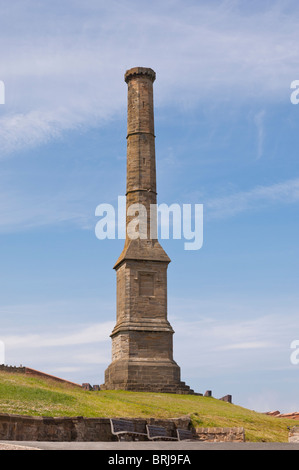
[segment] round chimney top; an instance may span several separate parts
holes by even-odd
[[[153,83],[156,77],[156,73],[150,68],[139,67],[135,67],[126,71],[124,78],[126,83],[128,83],[129,80],[138,76],[146,76],[152,80]]]

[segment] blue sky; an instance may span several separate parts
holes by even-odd
[[[6,363],[31,367],[77,382],[103,383],[105,369],[111,360],[111,341],[109,336],[115,323],[115,273],[112,268],[123,247],[123,240],[98,240],[95,235],[95,208],[102,203],[117,204],[117,197],[125,194],[127,86],[123,78],[125,71],[134,66],[152,67],[158,75],[154,87],[158,203],[204,204],[204,244],[199,251],[185,251],[183,240],[163,240],[162,245],[172,260],[168,272],[168,317],[174,329],[174,358],[181,367],[182,380],[201,393],[211,388],[215,397],[232,394],[234,403],[259,411],[278,409],[283,412],[299,410],[299,365],[290,363],[291,342],[299,338],[298,241],[299,168],[298,163],[299,106],[290,103],[291,82],[299,79],[298,3],[294,1],[163,1],[61,1],[14,0],[8,3],[1,0],[0,80],[5,83],[5,104],[0,106],[0,315],[1,321],[0,340],[4,342]]]

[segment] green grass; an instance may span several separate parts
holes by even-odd
[[[140,417],[173,418],[189,415],[194,426],[212,427],[216,426],[227,427],[244,426],[247,441],[287,442],[288,438],[287,426],[291,426],[295,424],[293,420],[268,416],[242,407],[212,398],[188,395],[165,394],[140,392],[112,391],[88,392],[74,386],[57,382],[50,379],[38,378],[15,373],[0,372],[0,413],[5,413],[38,416],[73,416],[96,417]]]

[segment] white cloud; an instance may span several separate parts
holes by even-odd
[[[262,349],[270,347],[274,346],[273,345],[273,343],[265,341],[249,341],[245,342],[237,343],[232,343],[224,346],[219,349],[223,351],[234,350],[239,350]]]
[[[174,358],[182,368],[185,376],[189,376],[195,383],[206,382],[217,379],[221,383],[222,378],[226,377],[231,381],[237,380],[238,376],[246,373],[258,376],[266,371],[275,378],[277,372],[294,372],[296,366],[292,366],[290,358],[292,352],[291,345],[292,340],[296,339],[296,331],[299,331],[299,321],[297,301],[293,299],[291,303],[287,303],[286,299],[277,297],[266,302],[259,299],[240,299],[237,294],[231,298],[223,296],[219,299],[192,299],[169,298],[169,320],[174,329]],[[188,320],[184,320],[181,312],[188,312]]]
[[[257,210],[275,204],[288,204],[297,203],[299,200],[299,178],[293,179],[267,186],[259,186],[247,191],[243,191],[230,195],[207,200],[204,206],[207,210],[206,215],[212,218],[223,218],[233,216],[248,210]]]
[[[203,393],[213,382],[216,394],[235,393],[242,394],[244,405],[263,412],[276,407],[291,411],[286,400],[291,404],[292,394],[283,397],[277,386],[277,399],[272,400],[270,394],[262,396],[262,389],[269,390],[268,377],[272,374],[272,381],[279,380],[280,376],[288,376],[292,381],[292,373],[296,373],[296,366],[291,364],[290,357],[292,350],[290,346],[299,330],[299,316],[296,302],[286,310],[283,298],[280,303],[276,300],[266,306],[258,301],[249,303],[245,300],[237,299],[206,300],[193,298],[183,299],[170,298],[169,320],[175,331],[174,340],[174,358],[182,370],[182,379],[198,391]],[[115,321],[94,322],[82,323],[75,320],[71,326],[64,317],[59,324],[59,328],[53,325],[32,325],[14,327],[11,335],[11,327],[1,326],[1,340],[5,346],[7,364],[22,364],[76,382],[102,383],[104,379],[104,371],[111,361],[111,334]],[[82,299],[55,303],[30,305],[19,308],[12,306],[1,309],[9,316],[14,315],[18,312],[21,316],[41,312],[48,315],[53,309],[70,312],[80,310],[86,301]],[[249,382],[251,376],[257,382],[253,391],[242,390],[243,384],[238,382],[245,374]],[[189,315],[185,320],[181,314],[187,310]],[[293,397],[293,410],[296,410],[296,401]],[[238,404],[240,399],[236,397],[234,402]],[[229,385],[229,391],[224,390]]]
[[[67,222],[84,229],[94,229],[98,220],[94,215],[95,207],[87,200],[88,194],[79,195],[77,186],[76,189],[57,193],[51,197],[42,195],[37,198],[32,195],[18,193],[18,191],[0,190],[0,233],[17,232],[43,226],[60,224]],[[237,192],[229,195],[206,200],[202,198],[204,210],[204,219],[214,219],[232,217],[246,211],[257,211],[278,204],[293,204],[299,202],[299,178],[292,179],[266,186],[257,186],[250,190]]]
[[[61,333],[53,332],[51,334],[40,332],[37,334],[26,334],[2,336],[2,339],[6,346],[11,349],[16,348],[23,348],[21,349],[30,348],[43,348],[64,346],[72,346],[84,344],[99,343],[97,342],[107,341],[114,326],[113,321],[89,325],[83,325],[77,324],[73,331],[69,333],[69,328],[64,327],[65,332]]]
[[[0,120],[0,137],[2,144],[2,150],[4,154],[27,147],[30,147],[41,144],[45,144],[51,140],[59,138],[62,130],[67,130],[74,127],[77,123],[74,116],[70,112],[70,110],[61,110],[59,108],[49,111],[37,109],[22,113],[18,112],[3,116]]]
[[[111,355],[111,342],[110,335],[115,323],[111,321],[83,324],[78,321],[74,321],[73,325],[66,323],[61,324],[57,327],[46,325],[39,327],[23,327],[21,331],[18,327],[14,328],[13,335],[10,328],[1,327],[1,340],[5,346],[5,359],[6,363],[18,365],[20,364],[54,374],[57,373],[67,373],[71,380],[76,381],[79,375],[84,382],[84,368],[91,368],[95,365],[107,365]],[[40,312],[45,312],[49,308],[46,304],[43,311],[39,304]],[[74,303],[69,302],[69,307]]]
[[[203,101],[210,104],[230,100],[231,104],[250,99],[279,102],[289,97],[289,85],[296,77],[299,46],[296,10],[298,6],[292,2],[293,10],[288,10],[282,1],[263,8],[257,4],[249,11],[238,2],[187,3],[180,1],[141,3],[134,0],[126,1],[74,3],[72,9],[67,9],[67,17],[51,4],[39,4],[34,0],[30,0],[25,9],[21,2],[7,5],[2,18],[1,43],[6,45],[1,54],[3,80],[6,86],[6,105],[1,110],[0,140],[2,155],[30,146],[42,144],[58,137],[63,131],[83,126],[97,126],[124,110],[126,103],[123,75],[126,69],[138,65],[153,67],[157,71],[156,94],[156,105],[175,104],[193,106]],[[34,28],[28,28],[34,19]],[[67,5],[61,5],[62,12]],[[261,146],[262,137],[260,133],[259,140]]]
[[[87,195],[82,196],[78,187],[68,190],[64,188],[54,194],[41,193],[37,196],[28,192],[23,192],[19,189],[6,189],[2,187],[0,191],[0,233],[4,233],[24,231],[39,227],[59,224],[67,222],[82,228],[94,228],[96,220],[94,217],[94,207],[86,201]]]
[[[193,375],[199,370],[201,374],[208,375],[218,373],[225,368],[235,372],[242,368],[245,362],[250,369],[260,370],[281,367],[286,368],[290,367],[291,342],[294,338],[294,332],[299,330],[298,312],[290,310],[282,316],[277,307],[277,313],[262,314],[264,309],[261,304],[260,312],[252,312],[253,307],[239,306],[231,304],[227,300],[222,303],[223,307],[220,315],[215,315],[218,308],[212,301],[205,304],[204,315],[197,315],[197,319],[184,320],[179,316],[170,315],[169,319],[175,331],[174,340],[174,355],[179,358],[179,363]],[[38,349],[38,362],[47,361],[48,357],[61,357],[65,362],[61,366],[75,367],[77,363],[99,363],[101,356],[104,363],[110,355],[111,345],[110,335],[116,321],[93,322],[83,323],[77,321],[71,326],[64,320],[57,329],[53,326],[29,327],[23,328],[19,333],[16,327],[12,335],[9,328],[2,327],[1,340],[5,345],[7,355],[20,358],[20,362],[24,363],[23,357],[33,357]],[[27,310],[45,312],[49,310],[49,305],[37,305],[27,306]],[[194,312],[203,310],[203,303],[192,298]],[[179,311],[186,302],[182,299],[170,299]],[[238,309],[239,315],[235,317],[228,317],[227,311]],[[6,313],[15,311],[15,307],[6,308]],[[76,303],[72,301],[68,303],[70,311]],[[95,347],[98,353],[94,355]],[[190,353],[193,359],[189,361]],[[63,303],[59,306],[63,308]],[[270,304],[268,308],[272,310]]]

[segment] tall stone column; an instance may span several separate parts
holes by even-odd
[[[127,234],[123,250],[114,267],[117,278],[117,313],[116,324],[112,332],[112,361],[105,373],[105,382],[100,389],[119,389],[139,391],[154,391],[180,393],[195,393],[180,380],[180,368],[173,359],[173,330],[167,319],[167,268],[170,260],[157,239],[150,230],[150,208],[157,203],[153,91],[153,83],[157,75],[151,68],[136,67],[125,72],[125,80],[128,86],[127,154],[127,184],[126,201],[127,215],[126,220]],[[130,231],[130,225],[139,214],[138,205],[142,205],[146,212],[145,230],[139,229],[139,237],[135,238]]]

